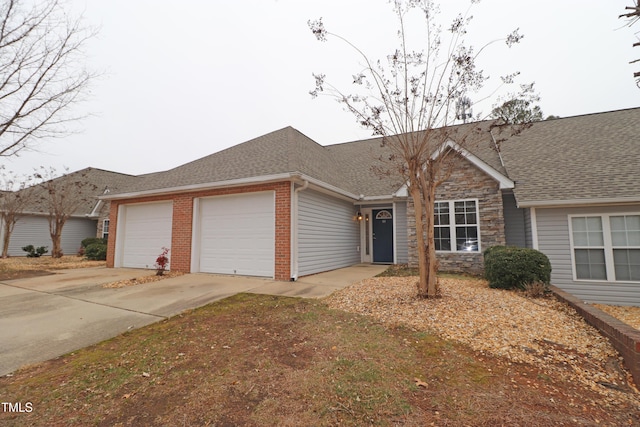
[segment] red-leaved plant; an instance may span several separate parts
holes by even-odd
[[[162,249],[162,253],[157,257],[155,265],[157,272],[156,270],[156,275],[160,275],[159,276],[163,275],[169,262],[168,254],[169,250],[169,248],[163,247]]]

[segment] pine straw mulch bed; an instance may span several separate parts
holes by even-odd
[[[591,304],[591,305],[625,323],[631,326],[636,329],[640,329],[640,307],[624,306],[618,306],[599,304]]]
[[[622,366],[622,358],[609,342],[583,320],[573,309],[551,297],[533,299],[516,292],[489,288],[486,281],[478,279],[439,278],[442,298],[429,300],[416,299],[416,277],[375,277],[330,294],[326,301],[330,307],[374,317],[380,322],[392,325],[403,324],[415,329],[431,332],[441,337],[463,343],[482,354],[505,358],[511,363],[532,364],[546,372],[551,377],[559,377],[580,383],[584,386],[598,392],[603,400],[591,404],[616,405],[623,402],[631,403],[640,409],[640,395],[634,385],[630,375]]]
[[[27,271],[72,269],[77,268],[98,267],[102,267],[106,265],[106,261],[91,261],[78,256],[64,256],[60,258],[53,258],[50,256],[35,257],[31,258],[25,256],[23,257],[18,257],[0,258],[0,272],[9,271]]]
[[[177,272],[168,271],[162,275],[150,274],[138,277],[131,279],[118,281],[105,284],[101,287],[106,288],[120,288],[138,285],[141,284],[154,282],[169,278],[181,276],[186,273],[181,272]]]
[[[106,261],[93,261],[77,256],[64,256],[60,258],[54,258],[47,256],[30,258],[25,256],[19,257],[0,258],[0,280],[10,280],[52,274],[51,271],[56,270],[98,267],[106,267]],[[152,271],[148,271],[136,278],[108,283],[103,285],[103,288],[120,288],[153,282],[182,275],[185,273],[168,271],[161,275],[157,275]]]
[[[25,256],[19,257],[0,258],[0,280],[12,280],[54,274],[50,271],[58,270],[79,268],[102,267],[106,265],[106,261],[92,261],[76,256],[64,256],[60,258],[53,258],[49,256],[38,257],[31,258]]]

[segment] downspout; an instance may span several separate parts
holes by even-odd
[[[304,180],[302,186],[295,189],[294,194],[292,206],[292,228],[292,236],[291,271],[291,281],[296,281],[298,278],[298,267],[299,269],[298,260],[298,193],[308,188],[309,184],[309,180]]]

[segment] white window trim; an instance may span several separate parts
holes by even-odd
[[[103,218],[102,231],[102,238],[105,238],[105,224],[109,224],[109,218],[105,218],[104,220]],[[109,235],[109,231],[107,231],[107,236]]]
[[[479,202],[477,198],[473,198],[469,199],[435,200],[436,203],[449,203],[449,224],[451,244],[451,250],[436,250],[437,253],[482,253],[481,235],[480,230],[480,225]],[[477,225],[476,223],[478,238],[478,251],[458,251],[456,242],[457,241],[455,217],[455,208],[454,206],[455,202],[466,202],[471,201],[475,202]],[[436,227],[434,223],[433,227]]]
[[[578,282],[616,283],[640,283],[639,281],[615,280],[615,266],[613,252],[614,247],[612,243],[610,221],[610,217],[615,216],[623,216],[640,215],[640,212],[617,212],[613,213],[579,214],[570,214],[568,217],[571,262],[573,281]],[[572,218],[588,218],[590,217],[598,217],[602,219],[603,234],[605,258],[606,280],[594,279],[578,279],[577,275],[575,259],[575,249],[589,248],[588,247],[578,246],[574,246],[572,223]],[[625,248],[634,249],[640,249],[640,247],[632,246]],[[596,249],[601,247],[590,247]]]

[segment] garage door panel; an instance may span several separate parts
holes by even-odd
[[[264,192],[202,199],[200,203],[200,271],[214,273],[272,277],[274,273],[275,233],[275,209],[273,192]]]
[[[131,205],[124,206],[124,226],[122,266],[133,268],[154,268],[155,260],[165,246],[170,248],[171,244],[172,217],[173,207],[171,202]]]

